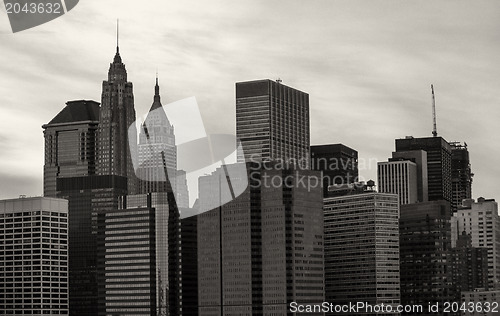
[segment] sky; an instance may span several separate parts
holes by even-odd
[[[288,0],[192,1],[151,0],[146,2],[84,0],[63,16],[40,26],[13,34],[3,6],[0,14],[0,198],[14,198],[20,195],[34,196],[43,194],[43,125],[49,122],[70,100],[87,99],[100,101],[101,87],[115,52],[116,40],[116,19],[120,20],[120,53],[134,87],[135,106],[138,118],[147,112],[153,101],[155,74],[158,70],[163,105],[195,96],[208,133],[235,133],[235,82],[258,79],[282,79],[284,84],[309,93],[311,125],[311,144],[342,143],[359,151],[361,177],[376,180],[376,161],[386,161],[394,149],[394,140],[405,136],[428,137],[432,133],[431,83],[435,88],[438,134],[448,141],[466,141],[474,175],[473,197],[500,198],[500,189],[494,184],[500,173],[499,155],[500,79],[500,1],[349,1],[325,0],[308,1]]]

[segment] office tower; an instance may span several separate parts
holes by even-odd
[[[404,139],[396,139],[396,152],[403,152],[417,150],[423,150],[427,152],[428,191],[428,201],[445,200],[451,203],[452,199],[452,187],[451,146],[441,137],[414,138],[409,136]]]
[[[120,198],[120,204],[118,209],[99,213],[98,217],[99,233],[99,252],[104,255],[99,257],[99,315],[181,315],[181,310],[178,283],[180,276],[179,269],[180,259],[177,255],[180,244],[177,238],[179,233],[178,218],[178,213],[172,194],[163,192],[125,196]]]
[[[0,200],[0,315],[31,315],[35,314],[52,315],[68,315],[68,201],[54,198],[33,197],[35,198],[27,198]]]
[[[291,301],[302,303],[320,303],[324,301],[322,193],[319,182],[320,172],[306,170],[292,169],[283,170],[274,168],[270,165],[265,168],[259,168],[258,164],[247,164],[249,184],[246,190],[235,199],[211,210],[198,215],[198,263],[199,315],[286,315]],[[223,188],[228,178],[234,188],[248,180],[230,176],[232,167],[238,169],[238,165],[229,165],[199,179],[200,205],[213,205],[213,200],[224,200],[227,191],[217,189]],[[301,177],[305,179],[314,178],[317,185],[309,188],[300,181]]]
[[[473,175],[471,168],[469,157],[469,154],[466,143],[462,144],[458,142],[452,142],[450,144],[452,151],[452,209],[456,211],[461,205],[463,199],[472,199],[472,179]]]
[[[328,145],[315,145],[310,147],[311,154],[310,161],[311,170],[322,171],[323,183],[323,196],[326,197],[329,185],[336,184],[350,184],[358,181],[358,153],[357,151],[342,144],[330,144]]]
[[[498,213],[498,203],[493,199],[489,199],[479,198],[476,203],[474,200],[465,200],[462,207],[457,210],[453,215],[452,220],[452,245],[455,245],[459,235],[463,232],[470,235],[472,239],[472,246],[478,248],[486,248],[488,252],[488,267],[489,271],[488,280],[490,289],[500,289],[500,217]]]
[[[453,297],[455,302],[459,302],[461,299],[461,292],[473,291],[479,289],[488,290],[488,253],[486,248],[476,248],[472,246],[472,240],[470,235],[468,235],[464,232],[459,236],[455,247],[451,249],[450,263],[452,271]]]
[[[70,315],[97,315],[98,294],[97,273],[97,214],[104,210],[118,209],[118,198],[127,193],[127,183],[126,178],[112,175],[102,176],[94,175],[83,177],[61,178],[57,179],[57,196],[69,200],[69,287]]]
[[[420,304],[426,306],[437,303],[442,307],[444,302],[452,302],[453,296],[451,281],[452,277],[450,266],[451,230],[450,223],[451,212],[449,203],[445,201],[429,201],[429,202],[401,205],[400,212],[400,258],[401,280],[401,304]],[[423,312],[423,315],[435,315]]]
[[[406,160],[389,159],[388,162],[377,162],[378,183],[379,191],[382,193],[396,193],[399,197],[400,204],[409,204],[418,202],[417,166],[416,163]]]
[[[400,303],[399,241],[398,226],[399,207],[397,194],[378,193],[365,186],[355,190],[338,190],[335,197],[324,198],[325,297],[325,301],[337,304],[349,304],[349,302],[365,302],[372,305],[381,304],[396,306]],[[367,315],[360,312],[355,315]]]
[[[46,146],[46,156],[56,160],[56,167],[65,172],[54,177],[52,172],[46,175],[44,192],[52,192],[55,188],[55,196],[69,200],[69,224],[70,228],[69,249],[70,254],[69,267],[69,287],[70,315],[96,315],[98,290],[97,279],[97,213],[118,208],[118,197],[133,192],[137,189],[128,142],[128,128],[135,119],[133,104],[132,84],[127,81],[127,74],[117,48],[116,54],[108,72],[108,80],[103,82],[102,101],[100,111],[96,102],[90,101],[81,101],[70,103],[51,123],[44,126],[46,135],[50,139],[50,134],[54,129],[59,128],[58,121],[63,123],[82,122],[71,126],[73,130],[77,127],[78,136],[75,143],[75,132],[67,128],[58,143],[49,142],[50,146]],[[77,156],[88,161],[88,173],[84,162],[74,162]],[[98,125],[96,121],[97,112],[99,120]]]
[[[115,175],[127,178],[128,194],[135,194],[137,191],[137,182],[134,171],[129,143],[129,141],[136,146],[137,142],[136,136],[129,140],[129,126],[135,131],[135,125],[133,125],[136,119],[134,104],[133,87],[132,83],[127,81],[127,72],[120,56],[118,45],[113,61],[110,65],[107,81],[103,81],[102,86],[101,106],[99,124],[97,131],[97,175]],[[136,135],[134,131],[131,135]]]
[[[498,303],[500,300],[500,291],[479,291],[463,292],[462,297],[461,303],[468,307],[461,315],[464,316],[473,316],[477,315],[486,316],[494,316],[498,315],[499,310]],[[471,304],[475,308],[470,308]]]
[[[167,192],[168,188],[167,177],[173,189],[176,199],[178,207],[189,207],[189,201],[186,177],[185,171],[177,170],[177,149],[175,142],[174,126],[170,123],[162,106],[160,99],[158,78],[156,78],[155,93],[152,105],[145,120],[141,126],[139,135],[138,154],[138,163],[137,174],[139,178],[139,193],[143,194],[151,192]]]
[[[184,217],[180,220],[181,230],[181,256],[182,260],[181,271],[182,279],[181,283],[182,293],[182,315],[187,316],[198,316],[198,255],[197,224],[198,216]],[[181,214],[187,211],[184,209],[180,209]]]
[[[303,169],[308,168],[310,139],[309,100],[308,94],[282,84],[280,80],[276,81],[266,80],[253,81],[236,83],[236,137],[241,141],[245,157],[239,156],[238,161],[257,161],[280,160],[295,163]]]
[[[428,202],[428,180],[427,157],[427,152],[423,150],[412,150],[408,151],[392,152],[392,159],[397,160],[407,160],[412,162],[416,164],[417,168],[417,186],[418,202]]]
[[[96,162],[96,150],[95,146],[96,136],[96,131],[99,121],[99,103],[88,100],[79,100],[75,101],[68,101],[65,108],[58,114],[47,124],[43,125],[45,142],[44,183],[44,196],[49,197],[56,197],[56,179],[59,177],[68,177],[83,176],[95,174]]]

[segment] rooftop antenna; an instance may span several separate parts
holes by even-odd
[[[433,85],[431,83],[432,101],[432,106],[433,124],[433,129],[432,133],[433,137],[437,137],[437,131],[436,114],[435,97]]]
[[[116,40],[116,42],[117,54],[119,51],[119,19],[117,19],[117,23],[116,38],[117,36]]]

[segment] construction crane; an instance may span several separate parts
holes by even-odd
[[[432,101],[432,106],[433,124],[433,129],[432,133],[433,137],[437,137],[437,131],[436,114],[435,97],[433,85],[431,83]]]

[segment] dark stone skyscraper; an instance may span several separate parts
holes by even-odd
[[[350,184],[358,181],[358,152],[355,150],[342,144],[330,144],[326,145],[315,145],[310,147],[311,155],[310,165],[312,170],[322,171],[323,183],[323,196],[326,197],[328,192],[328,186],[334,184]]]
[[[129,194],[135,194],[137,191],[137,183],[132,162],[131,153],[129,147],[129,141],[135,145],[137,141],[136,137],[129,140],[129,129],[136,120],[134,105],[133,87],[132,83],[127,81],[127,73],[119,53],[119,49],[117,45],[115,57],[108,70],[108,81],[103,81],[102,88],[102,94],[99,126],[97,132],[97,174],[102,175],[115,175],[125,177],[129,180],[127,184]]]

